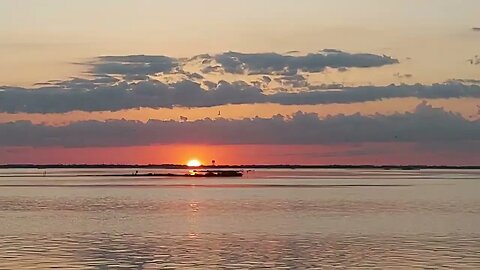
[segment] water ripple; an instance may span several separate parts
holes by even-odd
[[[145,213],[177,213],[195,211],[214,214],[234,212],[286,212],[337,213],[392,213],[427,212],[459,213],[480,214],[480,204],[476,202],[465,203],[453,202],[403,202],[399,201],[337,200],[256,200],[231,200],[227,201],[211,199],[195,202],[178,200],[174,201],[148,200],[149,199],[135,200],[129,198],[109,197],[85,198],[53,198],[9,197],[0,197],[0,211],[40,211],[44,210],[59,211],[94,212],[117,211],[135,211]]]
[[[185,268],[196,269],[216,268],[235,269],[254,269],[265,268],[288,269],[334,268],[365,269],[480,269],[480,235],[461,236],[457,235],[430,235],[383,237],[379,236],[336,236],[308,235],[304,236],[290,235],[257,235],[241,236],[229,234],[158,235],[152,234],[137,235],[127,234],[66,234],[62,235],[46,235],[0,236],[0,269],[34,269],[54,267],[64,269],[169,269]]]

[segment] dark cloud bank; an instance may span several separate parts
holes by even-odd
[[[0,146],[39,146],[90,147],[125,146],[180,143],[209,144],[329,144],[375,142],[412,142],[427,143],[438,142],[446,145],[480,140],[480,120],[469,121],[457,114],[434,108],[422,102],[413,113],[386,115],[363,116],[359,114],[350,116],[338,115],[321,119],[315,114],[299,112],[290,117],[276,116],[272,118],[259,118],[236,120],[218,119],[214,120],[208,119],[189,122],[163,121],[151,120],[146,123],[136,121],[114,120],[105,122],[91,121],[78,122],[65,126],[56,127],[43,125],[35,125],[27,121],[0,124]]]
[[[299,56],[283,55],[275,53],[261,53],[249,54],[234,52],[229,52],[212,57],[220,64],[226,72],[237,74],[268,74],[291,75],[295,74],[299,71],[312,72],[322,72],[326,67],[335,68],[357,68],[380,67],[386,65],[400,63],[397,59],[384,55],[379,55],[363,53],[354,54],[332,49],[326,49],[319,53],[311,53],[304,56]]]
[[[480,86],[464,84],[457,82],[429,85],[406,85],[372,86],[345,88],[330,90],[321,89],[297,92],[279,92],[271,94],[264,93],[261,89],[243,82],[228,83],[223,81],[213,85],[211,89],[206,90],[198,83],[186,80],[171,84],[167,84],[154,80],[126,83],[110,77],[104,77],[91,80],[77,79],[63,82],[59,85],[39,87],[34,90],[29,90],[22,88],[7,87],[0,91],[0,112],[11,113],[63,113],[73,111],[115,111],[136,108],[209,107],[230,104],[253,104],[272,103],[286,105],[344,104],[396,98],[415,97],[423,99],[442,99],[467,97],[472,98],[480,98]]]

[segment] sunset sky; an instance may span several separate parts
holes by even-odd
[[[196,158],[208,165],[213,158],[220,164],[391,164],[480,165],[480,0],[372,0],[352,1],[342,0],[252,1],[182,0],[170,1],[136,0],[71,1],[55,0],[2,0],[0,4],[0,154],[0,163],[117,163],[142,164],[181,163]]]

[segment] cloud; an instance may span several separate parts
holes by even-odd
[[[399,61],[390,57],[364,53],[353,54],[334,49],[327,49],[301,56],[284,55],[273,53],[256,53],[251,54],[231,52],[215,55],[199,55],[189,59],[171,58],[166,56],[156,55],[103,56],[83,64],[89,67],[90,78],[74,78],[67,80],[54,80],[27,88],[11,86],[0,87],[0,113],[62,113],[74,111],[115,111],[138,108],[207,107],[231,104],[253,104],[272,103],[284,105],[307,105],[374,101],[391,98],[414,97],[425,99],[470,97],[475,98],[480,97],[480,85],[450,81],[444,84],[424,85],[399,85],[355,87],[347,88],[340,84],[326,84],[316,85],[309,81],[309,72],[316,72],[328,67],[342,69],[353,67],[371,67],[392,64]],[[202,74],[182,69],[192,61],[196,62],[191,64],[206,63],[210,66],[195,66],[205,72],[254,73],[258,75],[248,83],[243,81],[231,82],[222,81],[216,82],[207,81]],[[397,74],[394,76],[409,78],[409,74]],[[480,61],[477,56],[472,62]]]
[[[178,60],[176,59],[165,56],[147,55],[129,55],[127,56],[104,56],[96,58],[95,60],[86,64],[91,68],[90,72],[96,74],[125,75],[133,76],[138,75],[154,75],[160,73],[168,73],[173,71],[175,67],[178,67]]]
[[[180,143],[205,144],[264,144],[268,145],[297,144],[309,145],[318,144],[332,144],[374,142],[412,142],[416,143],[441,142],[448,144],[452,142],[475,141],[480,140],[480,120],[468,120],[457,114],[434,108],[423,101],[413,113],[366,116],[358,114],[349,116],[338,115],[320,119],[317,114],[299,112],[289,117],[278,115],[271,118],[258,118],[238,120],[216,119],[208,119],[186,122],[151,120],[145,123],[134,121],[121,120],[76,122],[66,126],[57,127],[42,125],[35,125],[28,121],[23,121],[0,124],[0,146],[37,146],[94,147],[125,146]]]
[[[473,84],[480,84],[480,79],[452,79],[447,82],[449,83],[456,83]]]
[[[413,77],[413,75],[408,73],[407,74],[403,74],[396,72],[398,73],[394,73],[393,76],[398,78],[401,79],[409,79]]]
[[[103,77],[90,80],[76,78],[71,80],[49,86],[35,88],[5,87],[0,89],[0,112],[11,113],[62,113],[74,111],[117,111],[126,109],[141,108],[203,107],[210,107],[231,104],[257,104],[270,103],[286,105],[346,104],[397,98],[417,97],[421,99],[480,98],[480,85],[452,82],[429,85],[416,84],[412,85],[367,86],[355,87],[344,87],[340,85],[331,85],[309,86],[309,90],[296,92],[286,91],[271,94],[263,92],[260,88],[241,81],[231,83],[224,81],[217,83],[203,82],[209,89],[204,89],[200,83],[186,80],[168,84],[152,79],[144,81],[127,82],[108,77]],[[297,79],[301,84],[305,80],[300,76],[284,76],[282,83],[293,84],[291,80]],[[324,89],[329,87],[336,87],[336,89]]]
[[[269,102],[285,105],[305,105],[328,104],[336,103],[339,104],[345,104],[372,101],[394,98],[398,98],[415,97],[423,99],[442,99],[466,97],[480,98],[480,86],[476,85],[466,85],[455,83],[445,84],[421,85],[422,84],[408,85],[403,84],[399,85],[379,86],[367,86],[344,88],[340,90],[328,91],[308,91],[296,93],[290,93],[286,92],[274,94],[269,96]]]
[[[211,66],[207,66],[202,68],[201,71],[201,72],[206,74],[211,73],[223,73],[222,67],[219,65],[215,65]]]
[[[287,86],[295,88],[301,88],[310,86],[310,84],[305,76],[297,74],[296,75],[284,76],[280,76],[279,78],[275,78],[275,81],[279,83],[284,86]]]
[[[340,69],[344,70],[353,67],[360,68],[379,67],[399,63],[398,60],[386,55],[378,55],[366,53],[350,53],[332,49],[327,49],[317,53],[312,53],[302,56],[285,55],[274,53],[247,53],[231,52],[215,55],[214,58],[221,66],[225,72],[237,74],[265,74],[288,75],[295,75],[298,71],[311,72],[321,72],[327,67]],[[208,69],[218,69],[218,66],[213,66]],[[205,73],[210,70],[204,69]]]
[[[469,63],[473,65],[480,65],[480,56],[478,55],[475,56],[467,61],[469,62]]]

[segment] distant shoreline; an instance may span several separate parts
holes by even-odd
[[[480,170],[480,165],[476,166],[453,166],[441,165],[437,166],[433,165],[220,165],[216,166],[202,166],[197,168],[200,169],[270,169],[368,169],[391,170],[410,170],[433,169],[453,169],[476,170]],[[0,165],[0,169],[193,169],[185,165],[171,164],[157,164],[145,165],[123,164],[53,164],[40,165],[32,164],[5,164]]]

